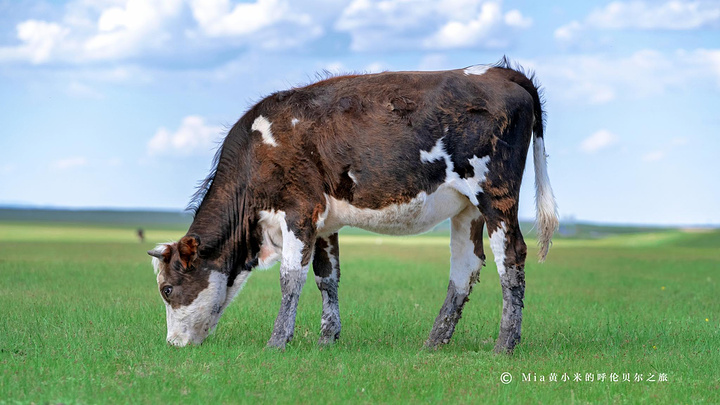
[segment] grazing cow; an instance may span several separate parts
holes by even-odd
[[[451,218],[451,258],[448,294],[425,344],[432,348],[449,341],[485,259],[482,240],[483,226],[487,224],[490,244],[500,277],[504,305],[496,351],[509,353],[520,340],[523,302],[526,248],[518,221],[518,197],[530,141],[533,133],[539,254],[543,261],[558,223],[554,198],[548,179],[543,138],[543,111],[537,85],[504,58],[500,63],[439,72],[393,72],[335,77],[301,88],[275,93],[256,104],[232,127],[215,157],[214,168],[193,199],[194,219],[186,235],[176,243],[162,244],[150,252],[167,315],[167,341],[174,345],[200,344],[214,330],[220,317],[256,267],[267,268],[280,259],[281,305],[268,346],[284,348],[293,336],[298,300],[311,263],[323,303],[320,344],[330,343],[339,337],[341,328],[338,302],[339,264],[338,230],[347,225],[385,234],[408,235],[427,231],[446,219]]]

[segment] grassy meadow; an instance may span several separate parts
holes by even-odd
[[[351,232],[341,236],[341,264],[340,303],[343,326],[341,339],[330,348],[317,347],[322,299],[311,277],[305,287],[298,312],[295,339],[284,352],[265,349],[280,300],[277,268],[255,273],[221,321],[217,331],[201,346],[178,349],[165,344],[165,315],[146,249],[184,234],[181,226],[146,227],[147,244],[138,243],[132,226],[72,223],[1,221],[0,234],[0,404],[31,403],[356,403],[674,403],[720,403],[720,231],[692,232],[670,230],[636,233],[614,232],[599,238],[557,239],[545,264],[527,261],[523,340],[511,357],[492,353],[500,319],[501,293],[494,263],[490,256],[450,344],[435,352],[422,347],[446,294],[449,266],[449,238],[446,231],[409,238],[395,238]],[[534,241],[529,240],[529,260],[535,256]],[[511,383],[501,383],[502,373],[511,373]],[[611,382],[611,373],[618,373],[619,382]],[[631,381],[622,381],[627,372]]]

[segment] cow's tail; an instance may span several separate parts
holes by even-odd
[[[545,151],[543,131],[544,129],[544,114],[542,108],[542,102],[537,88],[534,84],[532,94],[534,101],[533,151],[535,176],[536,199],[536,226],[539,249],[538,256],[540,262],[544,261],[546,257],[552,241],[552,237],[554,233],[558,228],[559,224],[556,202],[550,182],[547,169],[547,156]]]
[[[540,262],[544,261],[548,252],[554,232],[558,229],[559,223],[556,204],[547,170],[547,157],[544,144],[544,118],[542,92],[535,79],[533,74],[526,74],[521,66],[512,63],[507,57],[503,57],[495,66],[516,71],[509,79],[524,88],[531,96],[533,100],[534,119],[533,130],[533,139],[536,198],[536,226],[539,249],[538,257]]]

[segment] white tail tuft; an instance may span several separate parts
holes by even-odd
[[[538,238],[538,244],[540,248],[538,255],[540,263],[544,261],[547,255],[551,242],[553,234],[558,228],[559,224],[556,204],[554,196],[547,171],[547,157],[545,150],[543,137],[534,136],[534,161],[535,175],[536,197],[536,226]]]

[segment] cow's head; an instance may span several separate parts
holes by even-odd
[[[228,275],[224,273],[214,261],[204,259],[200,254],[201,241],[199,237],[189,234],[176,243],[161,244],[147,253],[153,256],[152,262],[157,277],[158,289],[166,307],[167,333],[167,341],[174,346],[184,346],[190,343],[201,344],[215,328],[220,317],[251,273],[245,270],[241,271],[228,287]]]

